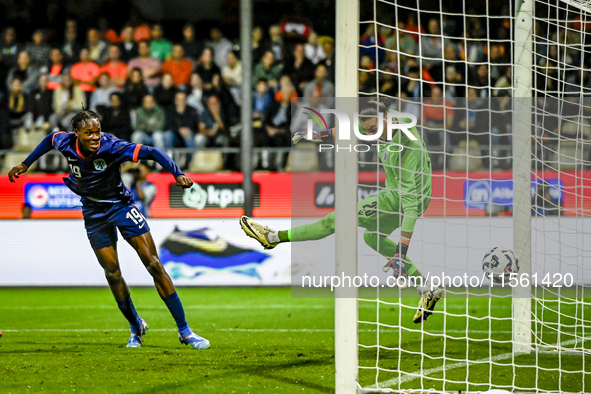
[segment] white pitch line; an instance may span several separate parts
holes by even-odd
[[[334,309],[334,304],[320,305],[311,305],[297,304],[293,305],[285,304],[271,304],[267,305],[263,304],[248,305],[240,304],[231,305],[225,304],[220,305],[216,304],[198,305],[193,305],[189,304],[184,306],[185,309],[198,309],[215,310],[224,309],[228,310],[261,309]],[[113,309],[115,304],[111,305],[51,305],[29,306],[0,306],[0,310],[41,310],[64,309]],[[165,305],[140,305],[140,308],[151,309],[158,309],[167,310]],[[451,304],[446,306],[445,310],[466,310],[465,305],[455,305]],[[375,305],[365,303],[361,303],[358,308],[369,309],[376,309]],[[381,303],[382,308],[393,307],[398,307],[398,304],[385,304]],[[511,306],[495,306],[495,310],[500,309],[509,309]],[[402,305],[407,308],[417,308],[414,306]],[[474,307],[469,308],[474,309]]]
[[[438,367],[434,367],[426,370],[420,370],[406,374],[400,378],[394,378],[368,387],[371,389],[388,388],[423,377],[433,374],[454,369],[466,367],[468,363],[475,364],[499,361],[513,357],[513,352],[509,352],[494,356],[475,360],[469,360],[465,361]],[[557,346],[555,347],[566,346],[577,343],[578,339],[568,340],[555,345]],[[526,355],[527,353],[514,354],[517,357],[521,355]],[[584,337],[583,340],[591,339],[591,337]]]
[[[208,329],[202,328],[198,329],[198,331],[208,331],[213,332],[217,331],[228,332],[282,332],[307,333],[334,332],[334,329],[293,329],[271,328],[267,329],[247,328],[217,328],[213,327]],[[116,328],[108,329],[109,328],[101,329],[40,329],[36,328],[34,329],[3,329],[2,332],[13,332],[17,333],[22,332],[31,332],[32,330],[36,332],[106,332],[129,331],[129,329]],[[440,330],[433,330],[431,331],[424,331],[425,334],[443,334],[447,333],[452,334],[465,334],[466,330],[448,330],[444,331]],[[400,330],[397,328],[382,328],[380,332],[396,332]],[[472,334],[488,334],[490,331],[480,330],[474,330],[469,332]],[[158,329],[150,329],[150,331],[177,331],[172,328],[160,328]],[[495,334],[511,334],[511,331],[496,331]],[[376,330],[363,329],[359,332],[368,332],[372,333]],[[415,332],[420,334],[420,331]],[[459,339],[465,338],[464,336]]]

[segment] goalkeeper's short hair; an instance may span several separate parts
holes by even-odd
[[[365,134],[367,133],[362,127],[361,123],[366,120],[370,118],[378,118],[378,113],[386,114],[387,110],[387,106],[382,102],[377,100],[372,100],[361,102],[358,119],[359,121],[358,128],[360,133]]]

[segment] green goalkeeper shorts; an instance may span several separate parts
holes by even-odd
[[[377,231],[379,227],[379,233],[388,235],[401,226],[403,217],[400,205],[400,198],[398,193],[388,190],[380,190],[379,194],[372,195],[362,200],[358,204],[358,225],[370,231]],[[425,196],[418,211],[421,215],[426,210],[431,199]]]

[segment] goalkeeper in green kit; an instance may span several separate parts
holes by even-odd
[[[367,244],[389,260],[384,267],[384,272],[393,269],[393,275],[399,283],[408,283],[408,276],[421,276],[420,272],[407,256],[407,253],[417,219],[427,208],[430,201],[432,172],[430,159],[425,144],[415,126],[405,130],[395,129],[391,141],[386,141],[386,119],[384,124],[378,145],[378,154],[386,173],[386,188],[379,190],[378,194],[367,197],[358,203],[358,225],[366,229],[364,239]],[[274,231],[245,216],[240,218],[241,227],[247,235],[259,241],[265,249],[273,249],[278,243],[317,240],[327,237],[335,232],[335,213],[333,212],[322,219],[314,223],[296,227],[285,231]],[[421,296],[418,309],[413,319],[414,323],[420,323],[431,315],[442,294],[442,290],[427,283],[417,289]],[[378,113],[386,114],[388,111],[383,103],[371,101],[359,111],[359,132],[372,136],[378,132]],[[399,243],[394,242],[387,237],[401,226],[401,235]],[[307,135],[306,131],[294,133],[293,142],[296,143]],[[322,137],[319,132],[313,132],[313,141],[320,142]],[[401,124],[410,123],[411,119],[397,119]],[[411,139],[406,133],[407,132],[416,138]]]

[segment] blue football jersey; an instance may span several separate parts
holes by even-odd
[[[98,151],[86,157],[80,150],[75,133],[55,132],[52,138],[52,146],[63,154],[68,162],[70,173],[69,177],[64,178],[64,182],[73,192],[82,197],[83,205],[86,200],[97,202],[116,202],[131,198],[129,191],[121,179],[120,168],[121,164],[127,161],[137,161],[142,144],[133,144],[106,133],[101,136]]]

